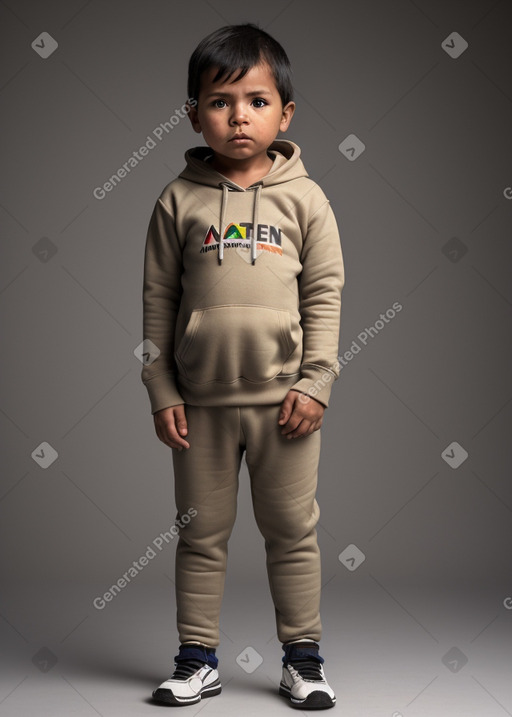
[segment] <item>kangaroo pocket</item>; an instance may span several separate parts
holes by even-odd
[[[297,347],[302,329],[298,323],[293,328],[290,313],[285,310],[253,305],[223,305],[193,310],[184,334],[174,355],[181,374],[189,381],[198,384],[205,384],[213,381],[231,383],[241,379],[257,383],[270,381],[282,372],[284,364]]]

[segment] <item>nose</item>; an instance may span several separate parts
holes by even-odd
[[[248,121],[247,113],[245,107],[243,103],[235,103],[233,107],[231,118],[231,123],[234,125],[239,125],[246,124]]]

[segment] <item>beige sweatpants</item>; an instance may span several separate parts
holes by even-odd
[[[224,589],[228,541],[236,518],[239,469],[244,449],[250,478],[251,492],[256,523],[265,540],[267,571],[275,612],[278,639],[283,642],[304,638],[319,640],[321,636],[320,603],[321,575],[320,555],[315,527],[319,516],[319,508],[315,498],[321,437],[319,429],[307,437],[288,439],[282,436],[278,420],[280,405],[208,407],[186,405],[190,449],[172,450],[175,479],[175,496],[178,518],[194,508],[197,512],[181,530],[177,547],[175,575],[176,583],[177,621],[180,642],[196,641],[215,648],[219,643],[219,617]]]

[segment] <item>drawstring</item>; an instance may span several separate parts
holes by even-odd
[[[224,253],[224,245],[223,241],[224,227],[226,206],[227,206],[228,187],[227,183],[222,183],[222,191],[221,208],[220,217],[219,236],[218,259],[219,265],[222,264],[223,257]]]
[[[252,224],[251,243],[250,247],[251,253],[251,262],[254,266],[257,256],[257,241],[260,197],[262,188],[262,184],[258,183],[254,188],[253,216]],[[228,198],[229,186],[226,182],[221,182],[222,192],[220,216],[219,236],[218,257],[218,262],[221,266],[224,256],[224,245],[225,217]]]
[[[253,266],[256,261],[258,224],[259,204],[260,197],[262,186],[261,184],[258,184],[255,190],[254,198],[253,211],[253,227],[251,239],[251,260]]]

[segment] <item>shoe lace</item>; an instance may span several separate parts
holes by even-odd
[[[323,679],[321,671],[321,663],[311,658],[298,658],[289,662],[289,663],[299,674],[301,678],[312,681],[322,681]]]
[[[175,669],[171,679],[185,680],[192,676],[195,672],[206,664],[200,660],[196,659],[188,659],[176,663]]]

